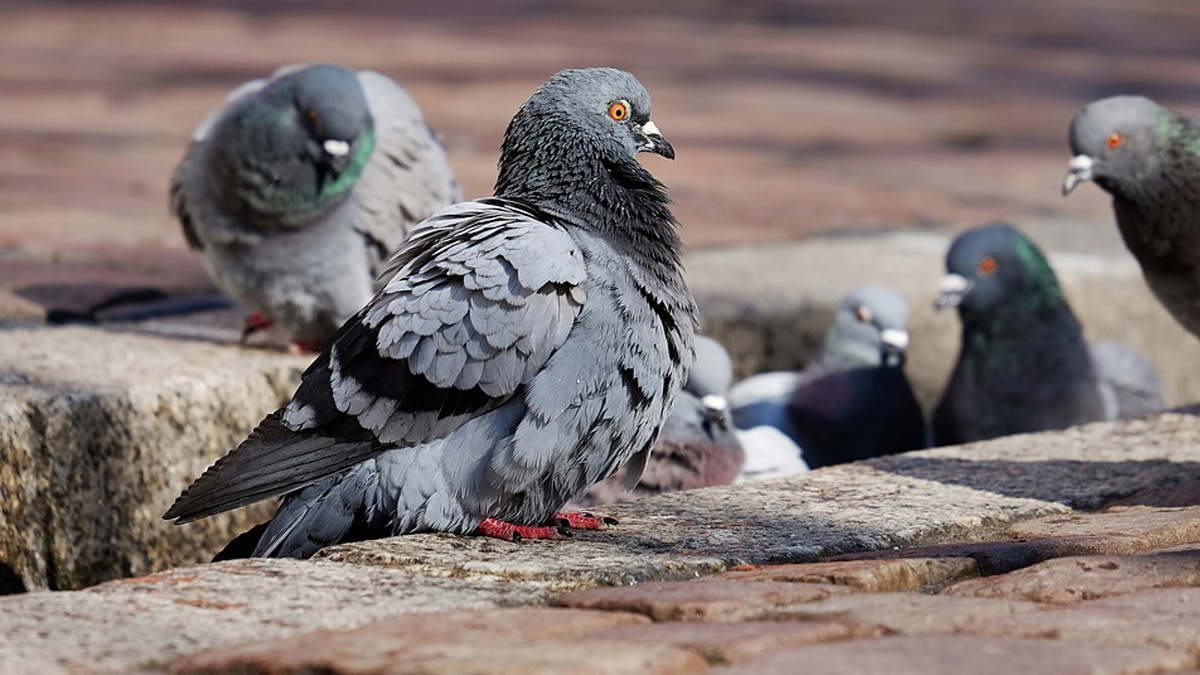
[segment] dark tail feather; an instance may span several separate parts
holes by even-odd
[[[270,522],[264,522],[239,535],[232,540],[219,552],[213,557],[212,563],[229,560],[250,558]]]
[[[271,497],[290,492],[377,455],[381,450],[374,438],[362,431],[357,436],[340,432],[326,436],[317,431],[293,432],[282,425],[280,412],[276,411],[263,420],[241,445],[211,466],[180,495],[163,517],[181,524]]]

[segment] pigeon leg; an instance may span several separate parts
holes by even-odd
[[[269,318],[260,311],[256,310],[245,318],[241,338],[244,342],[251,334],[270,327],[274,324],[273,320]]]
[[[585,512],[575,511],[571,512],[557,512],[551,518],[552,522],[556,522],[562,527],[589,530],[603,530],[605,526],[619,524],[616,519],[605,516],[598,516]]]
[[[481,535],[493,537],[511,541],[519,541],[524,538],[537,539],[558,539],[571,536],[569,532],[562,527],[554,526],[522,526],[491,518],[481,521],[475,533]]]

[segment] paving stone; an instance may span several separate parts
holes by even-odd
[[[722,582],[701,583],[683,582],[654,582],[627,587],[590,589],[562,595],[553,602],[555,606],[637,612],[646,615],[657,621],[701,621],[736,622],[754,619],[785,607],[812,602],[830,597],[853,592],[846,587],[827,584],[799,584],[763,581],[754,583]]]
[[[0,564],[20,576],[26,589],[73,589],[107,580],[207,560],[234,535],[262,519],[271,505],[265,503],[180,528],[161,519],[161,514],[192,479],[241,440],[267,412],[288,399],[311,357],[135,335],[116,331],[73,327],[0,329]]]
[[[1186,653],[1148,646],[1082,645],[1062,641],[964,636],[921,636],[917,637],[888,637],[783,649],[740,664],[713,669],[712,675],[769,675],[802,672],[806,675],[853,673],[857,675],[929,675],[935,673],[971,673],[975,675],[1011,675],[1015,673],[1053,673],[1057,675],[1147,675],[1151,673],[1174,672],[1195,666],[1195,659]]]
[[[1073,604],[1068,606],[1006,617],[965,627],[963,631],[979,635],[1048,638],[1064,641],[1085,642],[1094,645],[1145,645],[1174,648],[1200,655],[1200,588],[1172,588],[1140,592]]]
[[[706,578],[706,581],[772,581],[847,585],[866,592],[903,591],[915,591],[943,585],[978,575],[977,564],[973,558],[907,558],[899,559],[842,561],[772,566],[732,571]]]
[[[953,633],[962,627],[989,621],[995,618],[1039,610],[1039,604],[1024,601],[907,593],[860,593],[833,597],[820,601],[775,609],[763,615],[766,620],[833,621],[844,625],[857,636],[874,636],[892,634],[924,634]]]
[[[1116,543],[1129,544],[1130,539],[1108,539],[1101,537],[1051,537],[1028,540],[996,540],[956,543],[839,555],[831,557],[831,561],[869,561],[875,559],[897,560],[938,558],[959,559],[965,558],[975,561],[978,572],[986,577],[1003,574],[1055,558],[1099,553],[1113,548]]]
[[[636,614],[558,609],[512,609],[487,612],[459,612],[427,614],[390,619],[350,631],[310,633],[275,642],[192,654],[172,664],[172,672],[194,674],[251,672],[276,675],[319,672],[332,674],[447,673],[637,673],[673,675],[707,670],[707,660],[691,649],[644,641],[627,643],[596,636],[609,627],[645,623],[647,618]]]
[[[1113,511],[1126,508],[1142,506],[1164,508],[1175,508],[1195,506],[1200,506],[1200,481],[1187,480],[1173,482],[1167,485],[1153,487],[1112,503],[1105,507],[1104,511]],[[1200,408],[1186,411],[1190,414],[1200,414]]]
[[[271,641],[315,630],[352,628],[397,615],[546,604],[554,594],[533,584],[523,584],[492,578],[458,579],[434,578],[383,568],[327,562],[287,560],[245,560],[174,569],[145,577],[113,581],[80,591],[31,593],[0,597],[0,673],[73,672],[121,672],[164,665],[178,656],[202,650],[222,650],[238,645]]]
[[[851,632],[846,626],[833,622],[751,622],[727,623],[671,622],[648,625],[627,625],[602,630],[591,635],[591,639],[614,640],[623,644],[666,644],[696,650],[714,664],[732,663],[747,660],[780,648],[845,639],[851,636]]]
[[[941,592],[948,595],[1029,600],[1050,603],[1069,603],[1161,587],[1183,587],[1200,585],[1200,547],[1189,547],[1182,550],[1138,555],[1116,556],[1076,556],[1052,559],[1005,575],[968,580],[947,587]]]
[[[1130,505],[1110,508],[1102,513],[1080,513],[1034,519],[1014,524],[1005,530],[1004,535],[1016,539],[1051,538],[1096,538],[1096,552],[1121,554],[1141,552],[1200,541],[1200,506],[1169,508]]]

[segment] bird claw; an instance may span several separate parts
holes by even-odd
[[[491,518],[487,518],[480,522],[474,534],[492,537],[514,542],[518,542],[524,539],[559,539],[573,536],[565,528],[557,526],[522,526]]]
[[[587,512],[559,512],[552,515],[552,520],[560,525],[560,526],[586,530],[601,530],[610,525],[617,525],[618,521],[613,518],[605,516],[601,517]]]
[[[244,342],[253,334],[261,330],[267,329],[273,325],[274,321],[261,312],[256,310],[245,318],[241,335],[241,340]]]

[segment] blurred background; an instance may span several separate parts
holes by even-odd
[[[444,140],[467,197],[490,195],[501,136],[511,115],[536,86],[562,67],[610,65],[631,70],[654,96],[654,119],[678,150],[678,161],[644,160],[673,193],[686,242],[695,253],[889,230],[949,233],[996,219],[1011,220],[1050,248],[1121,250],[1107,196],[1089,185],[1065,201],[1059,194],[1068,154],[1065,134],[1073,111],[1089,100],[1117,93],[1143,93],[1170,107],[1200,113],[1200,4],[1192,0],[914,0],[901,4],[879,0],[677,0],[394,2],[379,0],[248,1],[244,2],[6,2],[0,36],[0,319],[37,319],[45,312],[36,290],[150,284],[173,291],[209,287],[197,255],[188,250],[167,208],[167,181],[196,124],[236,85],[290,62],[330,61],[382,71],[410,90]],[[854,263],[828,291],[836,300],[865,269],[887,283],[885,261],[857,260],[787,268],[792,276],[832,274]],[[958,335],[953,317],[942,316],[949,352],[938,354],[940,373],[948,368]],[[942,268],[934,262],[918,285],[929,303]],[[691,261],[694,285],[705,292],[702,267]],[[1142,345],[1126,326],[1115,335]]]

